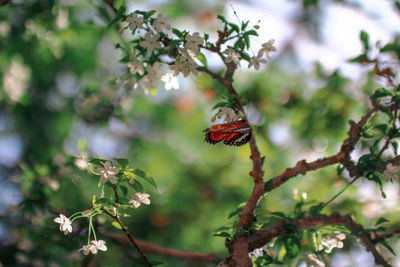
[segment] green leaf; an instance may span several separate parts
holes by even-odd
[[[175,28],[173,28],[172,31],[177,37],[181,38],[183,35],[181,31]]]
[[[243,59],[249,62],[250,62],[250,57],[247,53],[243,52],[240,52],[240,54],[242,58]]]
[[[387,96],[391,96],[393,95],[391,91],[387,90],[384,88],[379,88],[379,90],[378,88],[370,98],[373,100],[383,97]]]
[[[218,15],[217,18],[222,21],[222,22],[227,23],[227,22],[224,16],[220,15]]]
[[[244,38],[247,49],[249,49],[250,43],[249,35],[244,35]]]
[[[113,223],[112,221],[112,225],[119,230],[123,229],[122,228],[120,224],[118,222],[114,221]]]
[[[367,32],[363,30],[360,33],[360,40],[362,41],[365,51],[368,51],[369,49],[369,36]]]
[[[200,61],[203,65],[203,66],[207,68],[208,67],[207,60],[204,54],[202,53],[200,53],[195,57],[200,60]]]
[[[345,168],[343,165],[338,165],[337,168],[337,173],[339,177],[343,172]]]
[[[393,249],[390,245],[388,245],[390,244],[385,241],[381,241],[380,244],[381,244],[387,248],[392,254],[396,256],[396,254]]]
[[[128,191],[128,188],[126,186],[122,185],[121,184],[118,188],[122,191],[122,192],[125,197]]]
[[[259,36],[258,32],[255,30],[253,29],[248,31],[247,30],[246,34],[249,35]]]
[[[204,38],[205,42],[207,42],[209,38],[209,34],[205,33],[204,34]]]
[[[395,132],[392,136],[392,138],[399,138],[400,136],[400,132],[396,131],[398,132]]]
[[[148,176],[147,176],[145,172],[139,169],[136,169],[132,172],[135,174],[139,177],[145,180],[149,183],[157,190],[158,190],[158,189],[157,185],[155,181],[152,177]]]
[[[171,49],[169,50],[173,49],[178,48],[176,47],[180,44],[178,43],[181,43],[181,40],[175,39],[173,40],[171,40],[168,44],[168,49]]]
[[[301,247],[299,238],[295,235],[285,238],[284,244],[287,252],[287,256],[290,258],[293,258],[297,256],[300,251],[300,249]]]
[[[110,201],[108,199],[104,198],[99,198],[98,200],[97,198],[95,204],[110,204]]]
[[[240,30],[239,26],[233,23],[228,23],[228,25],[230,25],[234,31],[236,31],[238,34],[240,31]]]
[[[310,206],[309,213],[309,214],[315,216],[319,215],[323,208],[324,208],[323,203],[324,205],[324,202],[320,202],[320,203],[311,207]]]
[[[132,184],[131,183],[131,187],[132,187],[138,192],[143,192],[144,190],[143,186],[138,180],[134,180],[136,181]]]
[[[364,54],[360,55],[348,60],[348,62],[355,63],[362,63],[369,62],[369,61],[368,57]]]
[[[388,126],[387,124],[379,124],[373,127],[373,128],[378,130],[384,134],[385,135],[387,134]]]
[[[271,212],[270,215],[275,216],[279,218],[286,219],[286,215],[282,212]]]
[[[249,23],[249,19],[247,22],[243,22],[242,20],[241,30],[244,31],[248,25]]]
[[[237,209],[233,211],[228,215],[228,219],[229,219],[238,214],[241,213],[244,208],[245,204],[246,203],[241,203],[238,208],[235,208]]]
[[[226,232],[219,232],[221,233],[217,233],[212,236],[221,237],[230,238],[231,239],[232,238],[230,234]]]
[[[399,42],[395,43],[391,43],[387,44],[379,50],[382,52],[394,52],[399,60],[400,58],[400,43]]]
[[[390,222],[388,220],[383,217],[379,217],[381,218],[376,219],[374,225],[375,226],[376,226],[383,223]]]
[[[234,50],[239,50],[237,49],[243,50],[245,46],[245,41],[244,43],[243,39],[239,39],[235,42],[234,46]]]
[[[114,158],[115,162],[116,160],[117,162],[120,166],[121,168],[125,168],[128,167],[129,163],[129,160],[124,158]]]
[[[136,13],[143,15],[145,18],[146,19],[147,19],[153,15],[156,11],[155,10],[151,10],[146,12],[147,11],[135,10],[135,14]]]

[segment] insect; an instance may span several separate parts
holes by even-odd
[[[252,135],[252,131],[250,125],[246,121],[242,120],[239,120],[229,123],[212,125],[213,126],[204,130],[205,134],[205,141],[210,144],[214,144],[218,143],[222,141],[225,145],[234,146],[240,146],[245,144],[250,141]]]

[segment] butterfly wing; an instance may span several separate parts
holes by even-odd
[[[206,133],[205,137],[205,141],[211,144],[215,144],[221,142],[223,139],[225,145],[234,146],[240,146],[246,143],[250,140],[252,135],[251,128],[246,121],[237,121],[232,123],[226,124],[219,124],[215,125],[210,128],[204,130]]]

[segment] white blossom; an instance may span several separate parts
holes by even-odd
[[[149,205],[150,203],[150,198],[149,200],[150,195],[146,193],[142,193],[138,192],[136,193],[135,194],[135,199],[133,199],[129,200],[129,204],[133,204],[135,208],[137,208],[142,204]]]
[[[74,163],[76,167],[77,166],[80,170],[84,170],[87,169],[88,165],[89,166],[88,162],[84,159],[76,159]]]
[[[324,250],[325,250],[326,253],[330,253],[331,252],[333,248],[337,247],[338,248],[343,248],[343,242],[340,240],[344,240],[346,238],[345,234],[340,232],[341,231],[335,231],[333,236],[332,236],[328,238],[323,238],[321,239],[321,243],[318,248],[319,251]]]
[[[57,217],[53,221],[60,224],[60,228],[59,229],[66,234],[69,232],[70,234],[72,231],[72,227],[71,222],[65,215],[61,214]]]
[[[399,166],[394,165],[391,163],[389,163],[386,167],[385,171],[383,173],[384,177],[385,176],[387,181],[394,180],[398,180],[398,176],[397,173],[399,172],[400,168]]]
[[[261,63],[265,64],[268,62],[264,59],[263,59],[260,57],[259,56],[255,57],[254,56],[250,58],[250,62],[248,66],[248,68],[251,68],[253,65],[256,70],[259,70],[260,66]]]
[[[129,14],[125,21],[129,23],[129,27],[132,31],[133,30],[137,27],[140,29],[144,28],[143,27],[143,21],[144,21],[143,17],[139,17],[137,13],[133,12],[130,14]]]
[[[104,168],[97,168],[95,172],[99,174],[101,174],[100,183],[103,184],[107,182],[108,179],[112,184],[114,184],[116,183],[116,179],[115,175],[118,174],[119,170],[117,167],[112,167],[112,165],[110,161],[108,161],[104,164]]]
[[[135,60],[132,62],[127,63],[127,65],[130,69],[130,72],[133,74],[140,73],[138,74],[142,75],[144,74],[144,70],[143,63],[138,60]]]
[[[153,22],[153,26],[156,30],[156,31],[160,32],[164,29],[169,30],[171,29],[170,23],[169,25],[170,16],[165,16],[161,14],[158,14],[157,19]]]
[[[156,87],[158,86],[158,82],[162,73],[162,71],[160,68],[160,64],[159,62],[155,62],[152,66],[148,66],[146,70],[147,70],[148,73],[147,74],[143,79],[144,82],[147,87],[153,86]]]
[[[191,72],[197,75],[198,74],[197,65],[194,61],[192,57],[186,49],[178,48],[178,51],[181,53],[175,63],[169,66],[169,69],[174,71],[174,76],[176,76],[180,73],[182,73],[186,78],[190,73]]]
[[[239,53],[235,52],[235,50],[230,48],[230,49],[227,50],[223,52],[223,53],[227,55],[227,57],[225,59],[227,63],[231,62],[232,61],[237,65],[241,65],[239,64],[240,58],[241,57]]]
[[[107,251],[107,246],[106,248],[105,241],[103,240],[91,240],[90,250],[93,254],[97,254],[98,250],[105,251]]]
[[[263,56],[264,52],[265,54],[268,59],[271,58],[271,52],[277,51],[277,47],[274,45],[275,41],[276,40],[272,39],[268,41],[269,42],[263,44],[261,49],[259,50],[258,55],[257,57],[261,58]]]
[[[148,53],[151,54],[154,49],[159,48],[161,47],[160,42],[159,44],[158,40],[160,36],[159,34],[155,34],[153,35],[149,33],[146,33],[145,36],[145,41],[144,39],[141,43],[142,46],[146,48]]]
[[[199,45],[203,44],[204,40],[201,39],[198,32],[196,32],[191,35],[189,33],[186,37],[186,42],[184,47],[188,50],[192,51],[195,55],[198,55],[200,51],[199,46]]]
[[[172,88],[177,89],[179,88],[179,84],[178,79],[175,75],[174,77],[171,73],[167,73],[161,77],[161,79],[165,84],[165,89],[167,90],[171,90]]]

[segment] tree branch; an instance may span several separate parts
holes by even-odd
[[[361,225],[355,222],[350,215],[341,215],[338,213],[334,213],[330,216],[322,215],[315,216],[309,215],[295,221],[289,222],[282,222],[276,225],[271,226],[267,228],[255,231],[249,237],[249,251],[261,247],[270,241],[272,238],[280,236],[288,236],[292,234],[292,228],[287,226],[289,225],[294,226],[297,232],[298,231],[313,229],[326,225],[342,225],[348,228],[354,236],[359,237],[365,245],[369,251],[371,251],[377,263],[387,267],[393,266],[388,263],[378,251],[375,246],[375,243]]]

